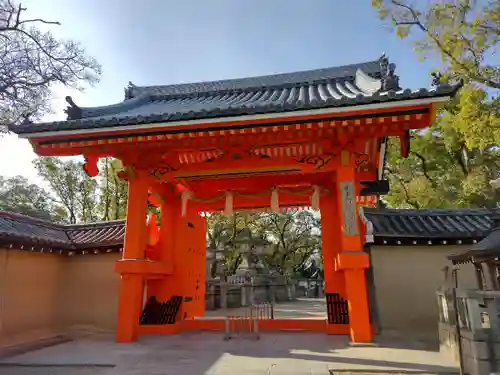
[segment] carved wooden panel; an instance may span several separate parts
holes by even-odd
[[[341,205],[343,218],[344,228],[344,235],[349,236],[353,236],[358,235],[358,229],[356,213],[356,200],[354,188],[354,184],[351,182],[343,182],[340,184],[341,196]]]

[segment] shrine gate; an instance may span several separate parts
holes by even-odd
[[[387,139],[391,135],[401,140],[401,153],[404,158],[409,153],[410,129],[427,127],[433,120],[436,103],[447,101],[459,87],[441,84],[430,90],[402,90],[392,64],[383,56],[375,61],[323,69],[240,79],[161,86],[127,86],[123,102],[103,107],[81,108],[68,97],[67,120],[48,123],[24,123],[9,129],[30,141],[36,153],[43,156],[84,155],[84,168],[91,177],[98,174],[97,161],[103,157],[116,157],[125,165],[121,176],[128,180],[129,190],[123,258],[116,263],[116,270],[121,276],[116,337],[119,342],[137,341],[139,334],[166,333],[200,329],[223,329],[223,322],[194,319],[204,314],[205,290],[206,224],[201,212],[225,212],[230,215],[235,210],[279,210],[287,207],[310,206],[321,211],[322,237],[326,293],[347,300],[349,307],[349,323],[274,320],[261,325],[261,329],[301,329],[322,330],[331,334],[350,334],[353,342],[370,342],[373,336],[364,270],[370,266],[368,256],[363,250],[365,228],[356,206],[356,201],[388,192],[388,183],[383,179]],[[179,301],[173,324],[140,326],[139,321],[145,298],[153,297],[160,302]],[[159,229],[147,222],[148,200],[161,209]]]

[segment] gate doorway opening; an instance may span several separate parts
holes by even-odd
[[[319,212],[308,209],[289,208],[274,212],[237,212],[230,216],[222,214],[207,214],[207,226],[206,309],[204,318],[252,316],[252,307],[259,307],[260,311],[270,311],[260,315],[278,319],[319,319],[326,320],[326,306],[324,295],[321,242],[321,229]]]

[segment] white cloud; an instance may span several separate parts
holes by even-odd
[[[26,177],[30,182],[40,184],[46,186],[46,183],[38,175],[32,163],[37,156],[28,140],[20,138],[14,134],[7,134],[0,137],[0,176],[9,177],[13,177],[19,175]],[[71,95],[76,102],[85,102],[85,94],[76,90],[70,89],[63,86],[58,86],[53,89],[52,107],[54,113],[45,115],[41,121],[50,121],[61,120],[65,118],[64,110],[67,105],[64,99],[66,95]]]
[[[33,150],[29,141],[19,138],[15,135],[8,134],[3,136],[0,140],[0,175],[6,177],[13,177],[17,175],[21,175],[27,178],[34,183],[39,183],[40,179],[37,175],[36,171],[32,164],[32,162],[36,155]]]

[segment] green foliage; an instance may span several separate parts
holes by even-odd
[[[243,243],[236,240],[241,236],[244,231],[249,230],[251,235],[252,239],[264,238],[262,215],[252,213],[242,212],[238,212],[230,217],[218,213],[212,214],[207,218],[207,236],[208,248],[213,249],[223,249],[224,263],[227,265],[229,274],[233,274],[243,261],[242,249]],[[216,276],[213,273],[212,277]]]
[[[117,178],[117,173],[121,168],[121,163],[115,159],[105,159],[100,162],[100,175],[96,178],[91,178],[85,173],[81,162],[73,159],[64,160],[56,157],[40,157],[33,162],[40,176],[48,183],[58,202],[67,212],[67,222],[72,223],[83,223],[104,220],[114,220],[124,218],[126,214],[127,192],[127,183]]]
[[[415,49],[420,59],[438,55],[446,67],[441,80],[460,79],[466,84],[454,99],[439,111],[435,124],[424,132],[414,132],[409,159],[401,160],[396,142],[391,143],[388,164],[391,193],[384,198],[390,206],[423,208],[430,207],[498,207],[500,196],[490,185],[490,181],[498,178],[500,169],[500,155],[497,147],[500,143],[500,99],[496,90],[500,88],[500,66],[494,56],[498,49],[500,38],[500,0],[473,2],[466,0],[456,0],[430,1],[420,7],[407,0],[373,0],[372,4],[381,19],[391,21],[397,35],[402,38],[415,35]]]
[[[100,208],[102,220],[113,220],[124,219],[126,215],[126,210],[128,187],[127,182],[118,178],[118,172],[122,170],[123,166],[119,159],[106,158],[100,161],[100,165],[101,177],[99,182],[100,198]]]
[[[34,161],[34,165],[40,176],[47,181],[56,196],[67,211],[68,221],[73,224],[79,222],[92,222],[98,220],[98,202],[97,181],[88,177],[84,171],[81,162],[71,159],[65,161],[59,158],[53,157],[40,157]]]
[[[212,249],[223,249],[224,261],[231,275],[235,272],[243,260],[242,250],[246,243],[251,245],[257,243],[265,248],[264,258],[267,267],[284,272],[293,273],[303,269],[303,265],[310,261],[312,257],[319,257],[321,250],[321,242],[319,218],[308,211],[295,211],[291,210],[286,213],[253,213],[239,212],[230,217],[220,214],[212,214],[207,218],[208,233],[207,237],[208,247]],[[242,242],[241,236],[247,231],[250,235]],[[320,259],[316,263],[321,264]]]
[[[472,85],[468,85],[463,87],[453,102],[446,106],[446,110],[442,112],[442,116],[440,120],[440,126],[454,138],[457,136],[454,132],[460,135],[463,139],[468,149],[477,149],[486,150],[492,146],[500,144],[500,97],[489,98],[485,90]]]
[[[390,207],[413,208],[491,207],[496,207],[500,201],[500,192],[490,186],[489,181],[496,178],[500,171],[500,151],[494,147],[483,149],[468,149],[466,139],[445,121],[448,112],[443,109],[443,113],[434,126],[422,132],[412,132],[411,150],[408,158],[404,159],[400,156],[399,147],[399,142],[391,139],[387,166],[388,176],[391,187],[390,193],[383,197]]]
[[[17,176],[12,178],[6,178],[0,177],[0,210],[10,211],[46,220],[57,222],[65,221],[66,217],[66,213],[64,209],[61,205],[57,204],[55,200],[47,191],[35,184],[31,184],[27,179],[21,176]]]
[[[318,256],[321,251],[321,246],[320,223],[319,218],[314,216],[312,212],[303,210],[299,211],[293,210],[289,210],[285,213],[271,213],[263,215],[265,232],[271,244],[269,251],[266,255],[266,260],[269,266],[289,273],[295,272],[315,255]]]
[[[372,0],[372,5],[378,12],[379,17],[383,20],[390,20],[395,29],[396,35],[401,38],[406,38],[415,30],[421,38],[415,42],[415,50],[422,59],[437,54],[445,65],[448,76],[463,79],[466,83],[473,82],[478,83],[494,89],[500,89],[500,68],[494,58],[500,38],[500,0],[494,0],[473,2],[469,0],[437,0],[426,2],[427,6],[421,8],[414,6],[414,2],[407,0]],[[489,63],[487,57],[494,57],[490,59],[497,65]]]

